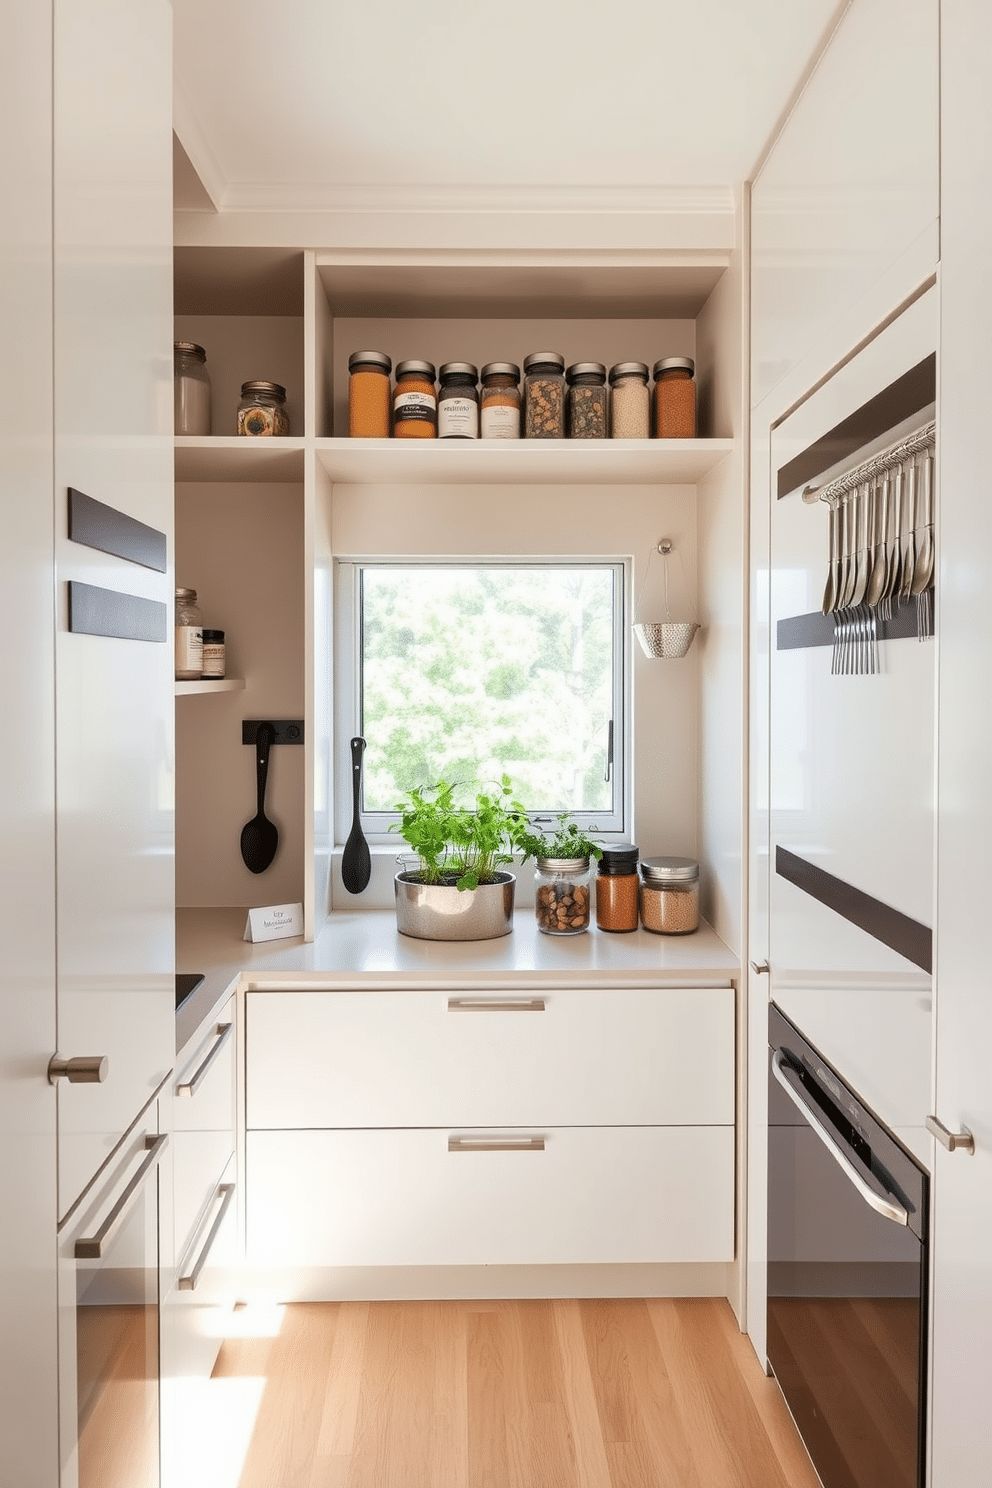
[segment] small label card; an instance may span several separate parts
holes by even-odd
[[[303,907],[301,903],[249,909],[244,936],[244,941],[255,942],[262,942],[299,936],[304,934]]]

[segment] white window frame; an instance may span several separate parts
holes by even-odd
[[[361,701],[361,575],[363,568],[480,568],[553,569],[602,567],[614,570],[614,615],[613,747],[614,811],[568,813],[594,840],[623,840],[630,831],[632,786],[631,773],[632,728],[630,703],[632,658],[630,649],[631,559],[623,557],[495,557],[490,554],[480,556],[398,558],[339,556],[334,559],[334,761],[335,843],[340,848],[346,840],[352,824],[352,796],[350,739],[360,733]],[[362,808],[362,831],[371,846],[390,846],[400,851],[403,845],[397,833],[388,831],[390,822],[399,820],[398,813],[367,812]],[[546,831],[555,819],[548,810],[533,817]]]

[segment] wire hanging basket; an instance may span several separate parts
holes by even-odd
[[[681,659],[686,655],[699,628],[698,622],[673,621],[670,616],[668,559],[674,544],[668,539],[662,539],[655,550],[662,554],[664,561],[665,599],[665,620],[661,622],[637,622],[636,614],[640,599],[635,606],[634,632],[645,655],[657,659]]]

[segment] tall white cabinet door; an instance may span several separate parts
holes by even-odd
[[[986,62],[992,48],[992,11],[969,0],[944,0],[941,6],[942,106],[940,402],[939,406],[938,667],[936,1055],[935,1112],[948,1128],[970,1127],[975,1137],[975,1155],[935,1147],[933,1267],[932,1488],[983,1488],[989,1481],[988,1403],[992,1390],[992,1089],[988,1059],[992,1043],[992,1003],[988,989],[988,854],[992,831],[992,782],[989,747],[992,730],[992,661],[986,613],[992,586],[992,505],[988,493],[988,348],[992,334],[992,309],[987,246],[992,234],[992,203],[985,185],[992,143]]]
[[[62,1055],[108,1055],[110,1072],[104,1084],[59,1085],[59,1201],[62,1214],[169,1071],[174,1051],[173,667],[170,572],[162,572],[67,539],[67,492],[70,487],[168,536],[168,568],[172,568],[171,10],[164,0],[55,0],[54,267],[57,774],[58,1042]],[[160,643],[69,632],[69,580],[160,604],[165,636]]]

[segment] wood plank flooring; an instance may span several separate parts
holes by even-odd
[[[214,1369],[214,1379],[264,1377],[264,1389],[239,1488],[818,1488],[818,1483],[774,1381],[766,1378],[724,1299],[624,1300],[458,1301],[298,1304],[287,1307],[278,1337],[227,1339]]]

